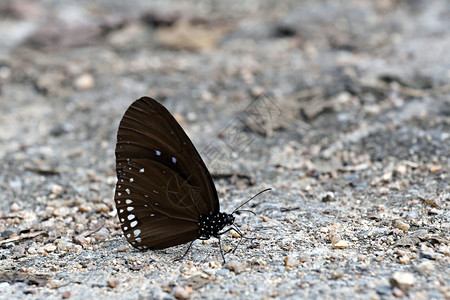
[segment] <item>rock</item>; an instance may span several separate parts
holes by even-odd
[[[94,204],[93,209],[96,212],[100,212],[98,213],[104,212],[106,213],[110,211],[110,208],[104,203],[96,203],[98,204]]]
[[[117,251],[120,252],[129,252],[130,250],[130,248],[126,245],[121,245],[117,247]]]
[[[12,237],[18,236],[20,233],[20,229],[15,227],[7,227],[4,231],[0,233],[0,236],[3,238],[8,239]]]
[[[51,219],[49,220],[48,220],[41,222],[41,227],[45,229],[50,229],[54,227],[55,225],[54,221]]]
[[[396,220],[395,223],[395,227],[405,232],[409,231],[410,227],[410,225],[408,223],[404,222],[401,220]]]
[[[335,270],[334,269],[331,273],[331,279],[337,279],[341,278],[344,274],[343,270],[339,269]]]
[[[94,87],[95,83],[94,77],[90,74],[89,73],[85,73],[80,75],[74,80],[74,87],[78,90],[86,90],[91,88]]]
[[[76,245],[70,241],[66,240],[60,240],[59,242],[58,240],[57,246],[60,251],[75,251],[77,249],[77,245]]]
[[[30,247],[27,249],[27,253],[32,255],[37,253],[37,249],[34,247]]]
[[[405,292],[408,292],[413,285],[415,281],[415,279],[412,273],[406,272],[396,271],[390,279],[390,283],[392,287],[396,287],[400,289]]]
[[[349,242],[344,240],[341,240],[335,244],[333,244],[333,247],[336,249],[340,249],[347,248],[349,246]]]
[[[333,192],[329,191],[328,192],[324,194],[321,198],[321,201],[324,202],[329,202],[334,201],[334,199],[335,197]]]
[[[225,268],[229,269],[229,270],[234,272],[237,274],[239,274],[243,272],[247,266],[246,264],[236,260],[232,260],[225,264]]]
[[[434,270],[434,265],[432,261],[427,260],[425,261],[424,261],[418,265],[417,266],[416,268],[422,275],[427,276],[432,274]]]
[[[400,298],[404,298],[406,296],[404,292],[405,291],[403,291],[397,287],[395,287],[392,289],[392,293],[395,297]]]
[[[285,256],[284,263],[287,270],[291,269],[297,265],[298,265],[299,262],[298,261],[292,254]]]
[[[63,190],[62,186],[57,184],[53,184],[55,185],[52,185],[51,190],[51,196],[53,196],[53,198],[57,196],[61,195],[61,194]]]
[[[192,289],[188,287],[176,286],[173,290],[174,297],[178,299],[190,299],[190,294],[191,294],[193,290]]]
[[[334,245],[341,241],[342,240],[339,234],[335,233],[336,232],[331,232],[329,235],[329,239],[332,244],[333,245]]]
[[[55,251],[58,248],[54,245],[52,244],[48,244],[44,246],[44,248],[47,253],[51,253]]]
[[[11,212],[16,212],[21,210],[23,208],[17,203],[15,202],[11,204],[10,208]]]
[[[64,217],[68,215],[69,215],[70,211],[70,209],[68,207],[64,206],[60,207],[58,207],[53,210],[53,215],[56,216]]]
[[[107,281],[109,287],[113,288],[117,287],[120,283],[120,281],[118,279],[112,278]]]

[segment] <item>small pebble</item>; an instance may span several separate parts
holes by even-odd
[[[335,269],[337,270],[333,270],[331,273],[331,279],[337,279],[341,278],[344,274],[343,270],[339,269]]]
[[[401,220],[396,220],[395,223],[395,227],[405,232],[409,231],[410,227],[410,225],[408,223],[404,222]]]
[[[46,228],[50,229],[54,227],[55,225],[54,221],[52,220],[48,220],[44,221],[40,223],[42,228]]]
[[[21,210],[23,208],[17,203],[15,202],[11,204],[10,208],[11,212],[16,212]]]
[[[429,204],[430,204],[435,207],[441,207],[442,203],[442,202],[440,198],[434,198],[430,199],[428,198],[424,200]]]
[[[99,212],[100,213],[104,212],[106,213],[110,211],[110,208],[104,203],[96,203],[98,204],[94,204],[93,208],[95,212]]]
[[[300,262],[306,262],[310,261],[310,256],[306,254],[302,254],[304,253],[300,254],[298,258]]]
[[[63,206],[62,207],[58,207],[53,210],[53,215],[56,216],[64,217],[68,215],[69,215],[70,211],[71,210],[67,207]]]
[[[192,293],[192,289],[189,287],[176,286],[173,290],[174,296],[175,298],[180,299],[190,299],[190,294]]]
[[[269,222],[270,220],[268,217],[261,215],[258,216],[265,222]]]
[[[55,251],[57,248],[58,247],[52,244],[48,244],[44,246],[44,248],[47,253],[51,253]]]
[[[73,251],[77,249],[76,245],[73,243],[69,241],[65,240],[60,240],[57,244],[57,246],[60,251]]]
[[[432,261],[427,260],[425,261],[424,261],[418,265],[417,265],[416,269],[423,275],[427,276],[432,274],[434,270],[434,265]]]
[[[332,244],[334,245],[341,241],[342,240],[339,234],[335,233],[336,232],[331,232],[329,235],[329,239]]]
[[[80,75],[74,80],[74,85],[77,90],[86,90],[91,88],[94,87],[95,83],[94,77],[90,74],[89,73],[85,73]]]
[[[399,262],[402,264],[409,264],[410,262],[410,258],[406,255],[404,255],[399,258]]]
[[[335,197],[333,192],[329,191],[327,192],[321,197],[321,201],[324,202],[329,202],[334,201],[334,199]]]
[[[37,251],[35,247],[30,247],[27,249],[27,253],[32,255],[37,253]]]
[[[20,229],[16,227],[8,227],[0,234],[3,238],[7,239],[9,238],[18,236],[20,233]]]
[[[130,248],[128,246],[124,245],[119,245],[117,249],[118,252],[126,252],[130,251]]]
[[[233,273],[239,274],[243,272],[247,266],[246,264],[236,260],[231,260],[233,261],[230,261],[225,264],[225,268],[230,269],[228,270],[235,272]]]
[[[120,281],[118,279],[112,278],[107,281],[109,287],[113,288],[117,287],[120,283]]]
[[[62,299],[69,299],[71,297],[71,293],[68,291],[64,291],[61,295]]]
[[[399,288],[398,287],[394,287],[392,290],[392,294],[396,297],[398,298],[402,298],[406,297],[405,293]]]
[[[233,231],[231,231],[230,235],[234,238],[240,238],[240,236],[237,232]]]
[[[55,197],[61,194],[63,190],[62,186],[55,184],[51,187],[51,196]]]
[[[396,287],[400,289],[404,292],[408,292],[413,285],[415,281],[415,279],[412,273],[406,272],[396,271],[390,279],[390,282],[391,286]]]
[[[286,269],[291,269],[297,265],[298,265],[299,262],[298,261],[293,255],[287,255],[284,260],[284,262]]]
[[[347,248],[349,246],[349,242],[345,240],[341,240],[335,244],[333,244],[333,247],[336,249],[340,249]]]
[[[442,169],[442,166],[440,165],[432,165],[434,166],[430,166],[429,171],[432,173],[434,173]]]
[[[102,227],[102,228],[93,234],[92,236],[96,238],[97,240],[106,239],[111,235],[109,230],[105,227]]]

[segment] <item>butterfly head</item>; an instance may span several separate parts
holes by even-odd
[[[223,217],[225,225],[232,225],[234,223],[235,219],[235,218],[232,214],[220,213],[224,216]]]

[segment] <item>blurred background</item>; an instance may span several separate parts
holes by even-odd
[[[429,200],[437,215],[448,202],[448,174],[450,150],[450,4],[448,0],[422,1],[418,0],[282,1],[147,1],[91,0],[63,1],[41,0],[0,0],[0,231],[5,240],[32,228],[49,230],[54,237],[69,234],[59,223],[83,233],[93,220],[104,219],[107,230],[97,240],[121,236],[112,197],[116,176],[114,170],[114,150],[118,124],[126,108],[137,98],[146,95],[161,101],[174,115],[192,139],[217,179],[219,195],[227,200],[222,205],[228,210],[247,196],[266,187],[274,187],[275,197],[256,208],[274,219],[284,220],[279,208],[326,210],[325,202],[340,198],[340,204],[333,207],[332,216],[346,218],[355,208],[358,215],[394,207],[387,219],[410,216],[409,223],[417,225],[424,211],[417,194]],[[311,229],[328,222],[311,218]],[[448,219],[429,221],[448,225]],[[90,242],[78,242],[85,249]],[[31,247],[38,249],[45,240]],[[230,192],[239,195],[230,200]],[[243,135],[245,143],[237,142]]]

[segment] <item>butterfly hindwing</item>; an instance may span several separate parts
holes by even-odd
[[[117,136],[116,155],[116,168],[118,179],[116,187],[115,200],[123,230],[129,242],[134,246],[140,249],[160,249],[188,242],[199,237],[198,222],[199,216],[211,213],[215,214],[219,212],[219,205],[217,193],[210,174],[196,149],[182,128],[169,112],[158,102],[148,97],[144,97],[137,100],[129,107],[120,123]]]

